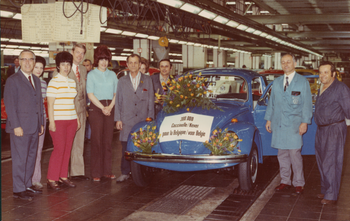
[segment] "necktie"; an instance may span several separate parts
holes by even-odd
[[[76,73],[76,77],[78,81],[79,83],[80,81],[80,75],[78,66],[77,66],[76,71],[75,75]]]
[[[31,76],[28,77],[30,83],[32,86],[35,91],[35,89],[31,79]]]
[[[286,77],[286,82],[284,88],[284,90],[285,92],[288,87],[289,86],[288,77]]]

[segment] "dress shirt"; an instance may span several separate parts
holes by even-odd
[[[292,81],[292,80],[294,77],[296,72],[294,70],[294,72],[288,75],[284,74],[284,81],[283,85],[287,84],[286,83],[286,77],[288,77],[288,84],[290,85]]]
[[[22,71],[22,72],[28,80],[29,82],[29,76],[31,76],[32,81],[31,79],[32,83],[31,83],[33,86],[35,90],[35,88],[34,80],[32,74],[30,75],[27,74]]]
[[[130,79],[132,83],[134,90],[135,91],[136,91],[138,86],[140,82],[141,74],[141,72],[138,72],[138,73],[134,79],[130,73],[129,72]]]
[[[162,74],[160,72],[159,76],[161,85],[163,82],[166,84],[169,78],[169,74],[167,78],[163,78]]]

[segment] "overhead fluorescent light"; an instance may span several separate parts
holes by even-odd
[[[234,28],[238,27],[240,24],[239,23],[232,20],[230,20],[226,25]]]
[[[106,31],[107,28],[103,27],[100,27],[100,32],[102,32]]]
[[[0,15],[1,17],[12,18],[15,13],[7,11],[0,10]]]
[[[198,15],[202,17],[206,18],[210,20],[214,19],[214,18],[218,15],[210,11],[204,9],[204,10],[201,11]]]
[[[18,48],[18,46],[16,45],[7,45],[7,48]]]
[[[178,40],[173,39],[169,40],[169,43],[178,43],[180,41]]]
[[[22,40],[20,39],[10,39],[9,42],[22,42]]]
[[[192,42],[188,42],[187,45],[194,45],[194,43]]]
[[[263,32],[259,35],[262,37],[266,37],[268,34],[264,32]]]
[[[179,0],[157,0],[157,2],[167,5],[177,8],[181,7],[181,6],[185,3]]]
[[[264,14],[265,13],[266,14],[270,12],[268,11],[261,11],[259,12]]]
[[[9,41],[9,38],[1,38],[1,42],[4,42]]]
[[[122,61],[126,61],[127,57],[121,56],[112,56],[112,60]]]
[[[248,26],[241,24],[236,28],[243,31],[249,28],[248,27]]]
[[[216,46],[213,46],[213,49],[218,49],[220,47]]]
[[[275,41],[279,38],[276,37],[272,37],[271,40]]]
[[[271,39],[274,37],[272,35],[268,35],[264,38]]]
[[[109,50],[114,51],[112,50],[116,50],[116,48],[110,47],[109,46]]]
[[[134,36],[137,34],[135,32],[124,31],[120,34],[122,35],[129,36]]]
[[[256,30],[254,28],[250,28],[249,26],[249,28],[245,30],[245,31],[249,33],[252,33]]]
[[[187,44],[187,42],[185,41],[179,41],[178,44]]]
[[[131,49],[123,49],[123,51],[129,51],[133,52],[135,50]]]
[[[150,35],[139,33],[138,33],[134,36],[137,37],[142,38],[146,38]]]
[[[25,49],[29,49],[31,47],[29,46],[20,46],[17,48]]]
[[[194,14],[198,14],[202,9],[198,7],[188,3],[185,3],[180,9]]]
[[[21,20],[22,19],[22,15],[19,13],[18,13],[11,18]]]
[[[194,46],[200,47],[202,45],[199,43],[195,43]]]
[[[209,45],[208,48],[213,48],[215,46]]]
[[[108,29],[104,31],[107,33],[116,34],[121,34],[122,32],[122,30],[115,29],[109,28]]]
[[[34,50],[41,50],[41,47],[32,47],[29,49]]]
[[[130,56],[132,54],[130,53],[121,53],[122,56]]]
[[[255,30],[253,33],[253,34],[258,35],[260,35],[262,32],[259,30]]]
[[[226,5],[236,5],[236,2],[234,1],[230,2],[226,2]]]
[[[148,36],[148,39],[154,40],[158,40],[160,38],[157,36]]]
[[[228,23],[229,19],[226,18],[222,16],[218,16],[213,20],[222,24],[224,24]]]

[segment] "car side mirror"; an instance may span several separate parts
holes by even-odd
[[[259,99],[257,104],[261,106],[263,106],[261,105],[267,106],[267,104],[265,100],[265,97]]]

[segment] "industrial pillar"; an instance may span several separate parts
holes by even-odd
[[[204,68],[206,67],[207,55],[207,48],[194,46],[192,45],[182,45],[182,52],[183,68],[187,69],[200,68]]]
[[[276,52],[275,54],[274,52],[274,59],[275,63],[274,61],[274,66],[276,70],[282,69],[281,64],[281,54],[280,52]]]
[[[252,59],[252,69],[259,69],[260,67],[260,63],[261,57],[259,56],[253,56]]]
[[[270,67],[273,67],[274,68],[272,64],[272,57],[269,55],[264,55],[264,69],[270,69]]]
[[[252,66],[252,60],[250,54],[246,53],[236,52],[235,61],[235,67],[238,68],[242,68],[243,66],[244,65],[245,65],[247,69],[248,68],[250,69]]]
[[[150,61],[150,52],[151,54],[150,45],[150,40],[146,39],[134,39],[133,42],[133,52],[141,57],[143,57],[148,60]]]
[[[227,57],[226,59],[227,52],[223,50],[213,49],[213,59],[214,67],[224,67],[228,66],[226,65]]]

